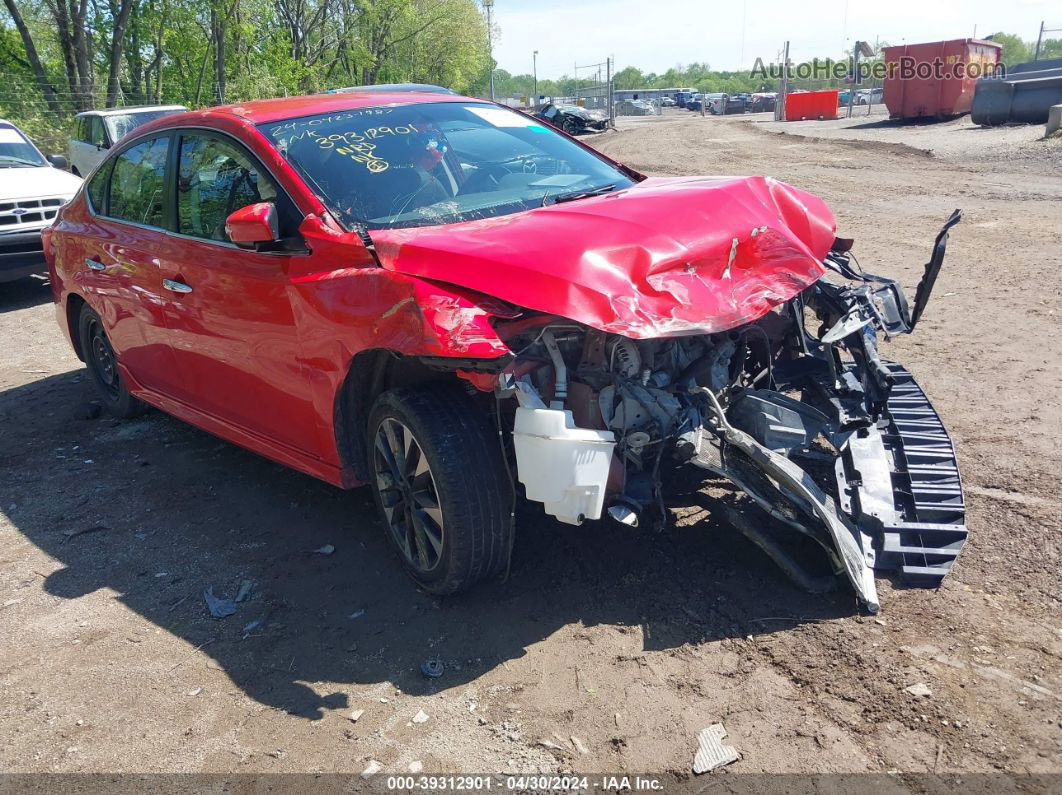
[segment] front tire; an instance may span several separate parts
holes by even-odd
[[[83,305],[79,316],[78,335],[82,355],[105,410],[112,415],[119,418],[133,418],[145,410],[145,405],[128,391],[119,371],[117,359],[108,339],[100,316],[87,305]]]
[[[454,384],[415,388],[399,388],[382,393],[371,411],[368,426],[369,469],[377,505],[391,542],[407,571],[420,586],[434,594],[450,594],[465,590],[484,579],[500,573],[506,565],[512,541],[510,516],[513,494],[497,434],[489,415]]]

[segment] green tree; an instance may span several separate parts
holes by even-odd
[[[614,77],[614,84],[616,89],[624,90],[642,88],[647,87],[646,77],[641,70],[633,66],[629,66],[617,72]]]
[[[1002,46],[1001,61],[1008,66],[1026,62],[1032,57],[1029,45],[1018,36],[1014,34],[998,32],[988,38]]]
[[[1041,46],[1039,58],[1044,59],[1062,57],[1062,39],[1046,39],[1041,42]],[[1035,48],[1035,41],[1030,46]]]

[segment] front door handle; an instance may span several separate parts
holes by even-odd
[[[90,258],[86,258],[84,262],[87,267],[93,270],[100,271],[104,270],[106,267],[103,263],[96,260]]]
[[[192,287],[182,282],[169,279],[163,279],[163,287],[174,292],[182,294],[188,294],[194,291]]]

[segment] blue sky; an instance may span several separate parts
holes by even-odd
[[[874,41],[877,36],[891,44],[969,37],[988,35],[1000,29],[1033,40],[1044,17],[1049,27],[1062,27],[1062,4],[1056,0],[844,0],[749,1],[675,0],[495,0],[494,15],[501,32],[493,50],[500,67],[514,74],[532,72],[532,51],[538,49],[538,76],[550,78],[573,72],[573,66],[594,63],[613,55],[619,68],[630,65],[661,73],[674,64],[705,60],[717,69],[749,68],[757,56],[773,61],[786,38],[790,40],[793,60],[838,54],[855,39]]]

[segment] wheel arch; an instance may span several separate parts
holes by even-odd
[[[65,314],[68,334],[78,360],[84,361],[80,337],[80,324],[79,320],[83,307],[88,305],[86,300],[77,293],[71,293],[67,296]]]
[[[346,375],[334,401],[333,414],[333,425],[337,450],[343,471],[352,473],[354,480],[351,486],[366,482],[369,475],[366,464],[368,455],[367,426],[370,411],[379,395],[392,388],[414,386],[432,382],[460,382],[471,389],[468,383],[457,377],[456,373],[428,366],[419,356],[406,356],[390,349],[377,348],[362,351],[353,356]]]

